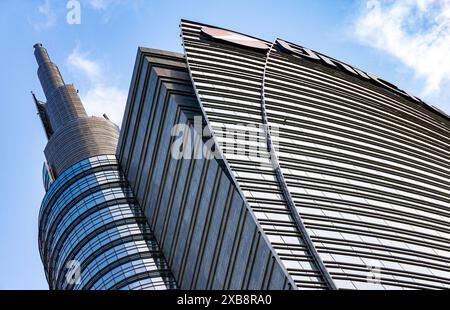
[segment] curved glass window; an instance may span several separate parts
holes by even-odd
[[[60,174],[53,183],[48,182],[47,192],[43,200],[40,212],[40,226],[39,247],[51,289],[141,289],[164,289],[177,288],[174,279],[145,219],[141,209],[137,203],[127,182],[119,169],[118,163],[114,155],[107,155],[93,157],[79,162]],[[44,176],[44,180],[49,179],[48,172]]]

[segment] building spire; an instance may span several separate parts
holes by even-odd
[[[69,122],[79,118],[87,117],[87,114],[82,104],[75,87],[71,84],[66,85],[58,68],[51,60],[46,50],[40,42],[34,45],[34,53],[38,66],[38,76],[47,101],[45,104],[35,98],[35,102],[42,120],[44,115],[45,121],[44,126],[47,136],[52,133],[57,131]]]
[[[87,158],[102,155],[115,155],[119,133],[117,126],[106,118],[98,117],[88,117],[74,85],[65,83],[57,67],[51,60],[45,48],[39,43],[34,45],[34,53],[38,66],[38,76],[45,94],[46,102],[42,102],[32,93],[33,99],[48,139],[44,152],[46,160],[48,164],[46,168],[49,174],[57,178],[59,174],[76,163]]]
[[[51,61],[46,49],[42,46],[41,42],[34,45],[35,50],[34,53],[37,62],[39,66],[38,73],[39,78],[47,100],[48,100],[54,90],[61,86],[65,84],[57,66],[53,63]]]

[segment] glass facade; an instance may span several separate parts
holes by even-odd
[[[44,152],[46,159],[43,169],[43,181],[46,192],[42,202],[39,218],[39,248],[50,289],[78,290],[135,289],[168,289],[177,288],[176,283],[150,228],[141,208],[137,202],[114,154],[116,149],[119,132],[118,127],[108,119],[88,116],[73,85],[65,84],[57,66],[52,62],[45,48],[40,44],[34,44],[35,56],[39,67],[37,72],[47,100],[44,104],[33,95],[48,141]]]
[[[74,88],[65,84],[42,45],[35,45],[40,78],[48,100],[45,104],[34,98],[49,141],[46,148],[43,180],[46,191],[39,217],[39,249],[51,289],[225,289],[383,289],[450,288],[450,124],[447,116],[383,80],[324,55],[282,40],[268,42],[223,29],[183,20],[181,30],[185,55],[142,48],[138,52],[118,148],[118,128],[107,119],[87,117]],[[193,126],[195,116],[210,129],[203,139],[212,137],[217,158],[176,158],[172,157],[173,127],[180,124]]]
[[[131,191],[114,155],[102,155],[83,160],[61,173],[48,190],[43,200],[39,218],[39,247],[49,283],[51,289],[168,289],[177,287],[170,271],[149,228],[145,218]]]

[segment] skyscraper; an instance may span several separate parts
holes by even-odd
[[[137,57],[117,151],[117,156],[152,230],[180,288],[185,289],[287,289],[295,285],[268,240],[254,214],[249,208],[223,159],[208,156],[210,151],[203,153],[203,146],[208,145],[209,138],[200,134],[205,121],[194,91],[184,55],[151,49],[140,48]],[[177,139],[182,139],[187,146],[189,138],[196,151],[191,153],[189,148],[182,152],[182,158],[173,150]]]
[[[62,138],[62,125],[67,119],[88,122],[74,89],[64,85],[56,68],[37,46],[39,74],[48,103],[36,102],[49,142],[45,152],[47,160],[44,171],[47,194],[41,212],[41,251],[50,283],[59,283],[66,272],[62,264],[95,251],[79,250],[69,236],[90,236],[91,232],[76,235],[71,213],[58,215],[55,195],[63,195],[78,178],[64,176],[77,162],[93,156],[106,155],[111,160],[135,211],[133,221],[140,221],[148,234],[148,250],[161,287],[176,287],[184,289],[367,289],[450,288],[450,282],[450,168],[450,116],[377,76],[302,46],[280,39],[270,42],[236,32],[182,19],[180,26],[185,55],[139,47],[119,139],[108,130],[97,140],[101,126],[95,126],[95,130],[69,130],[64,135],[77,134],[76,138]],[[109,286],[94,286],[113,266],[96,276],[85,275],[92,267],[87,262],[80,267],[81,279],[93,277],[85,288],[127,288],[134,279]],[[55,83],[67,87],[57,104],[47,92]],[[54,250],[66,245],[74,254],[62,261]],[[123,244],[132,233],[123,232],[118,243]],[[64,197],[60,205],[69,210],[73,209]],[[71,151],[50,142],[60,136],[58,140]],[[86,222],[76,221],[80,225],[92,225],[88,215]],[[54,288],[78,288],[82,286],[54,286]],[[136,230],[134,235],[137,241],[142,232]],[[93,118],[109,125],[108,120]],[[67,232],[62,239],[58,230]],[[87,151],[93,142],[95,151]]]
[[[198,100],[208,124],[216,134],[216,140],[226,159],[229,171],[287,271],[299,288],[313,286],[317,287],[358,289],[371,288],[450,288],[450,212],[450,144],[450,118],[444,113],[382,79],[359,69],[296,44],[279,39],[268,42],[231,31],[188,21],[181,21],[181,29],[187,63]],[[266,131],[265,148],[242,155],[229,141],[228,136],[219,133],[244,125],[263,125]],[[245,145],[249,135],[236,135],[236,145]]]
[[[450,286],[450,230],[449,144],[450,123],[447,115],[377,76],[307,48],[280,39],[270,42],[225,29],[184,20],[180,24],[185,56],[143,49],[138,53],[117,152],[118,159],[181,288],[226,288],[359,289],[446,288]],[[181,138],[194,151],[178,159],[173,152]],[[200,135],[204,146],[213,145],[214,160],[197,147]],[[182,123],[193,129],[187,136],[179,128]],[[195,125],[195,116],[201,118],[203,133]]]
[[[39,216],[39,248],[50,289],[160,289],[175,288],[176,284],[141,211],[114,155],[119,133],[117,126],[107,119],[87,116],[86,112],[73,85],[65,84],[57,67],[50,59],[45,48],[40,44],[35,44],[35,55],[38,65],[38,75],[47,100],[44,104],[33,95],[48,141],[44,152],[46,159],[43,171],[44,186],[46,190]]]

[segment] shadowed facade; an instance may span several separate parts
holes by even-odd
[[[197,289],[410,289],[450,288],[450,116],[377,76],[302,46],[280,39],[270,42],[236,32],[182,19],[180,26],[184,54],[139,47],[137,55],[121,130],[107,119],[87,116],[74,87],[66,84],[40,44],[35,46],[39,77],[47,99],[45,104],[33,96],[49,142],[45,150],[44,184],[47,191],[40,214],[40,250],[51,288],[118,289],[168,288]],[[74,259],[81,262],[81,283],[67,285],[67,263]],[[193,146],[191,156],[178,158],[172,152],[179,141]],[[181,136],[178,127],[188,128]]]
[[[40,44],[35,44],[35,56],[39,66],[38,74],[47,102],[40,101],[32,94],[48,140],[44,153],[46,158],[43,171],[43,177],[46,193],[42,203],[39,218],[39,247],[50,289],[165,289],[176,288],[176,284],[155,240],[114,155],[116,148],[119,131],[117,126],[107,119],[88,116],[73,85],[65,84],[57,67],[50,59],[45,48]]]

